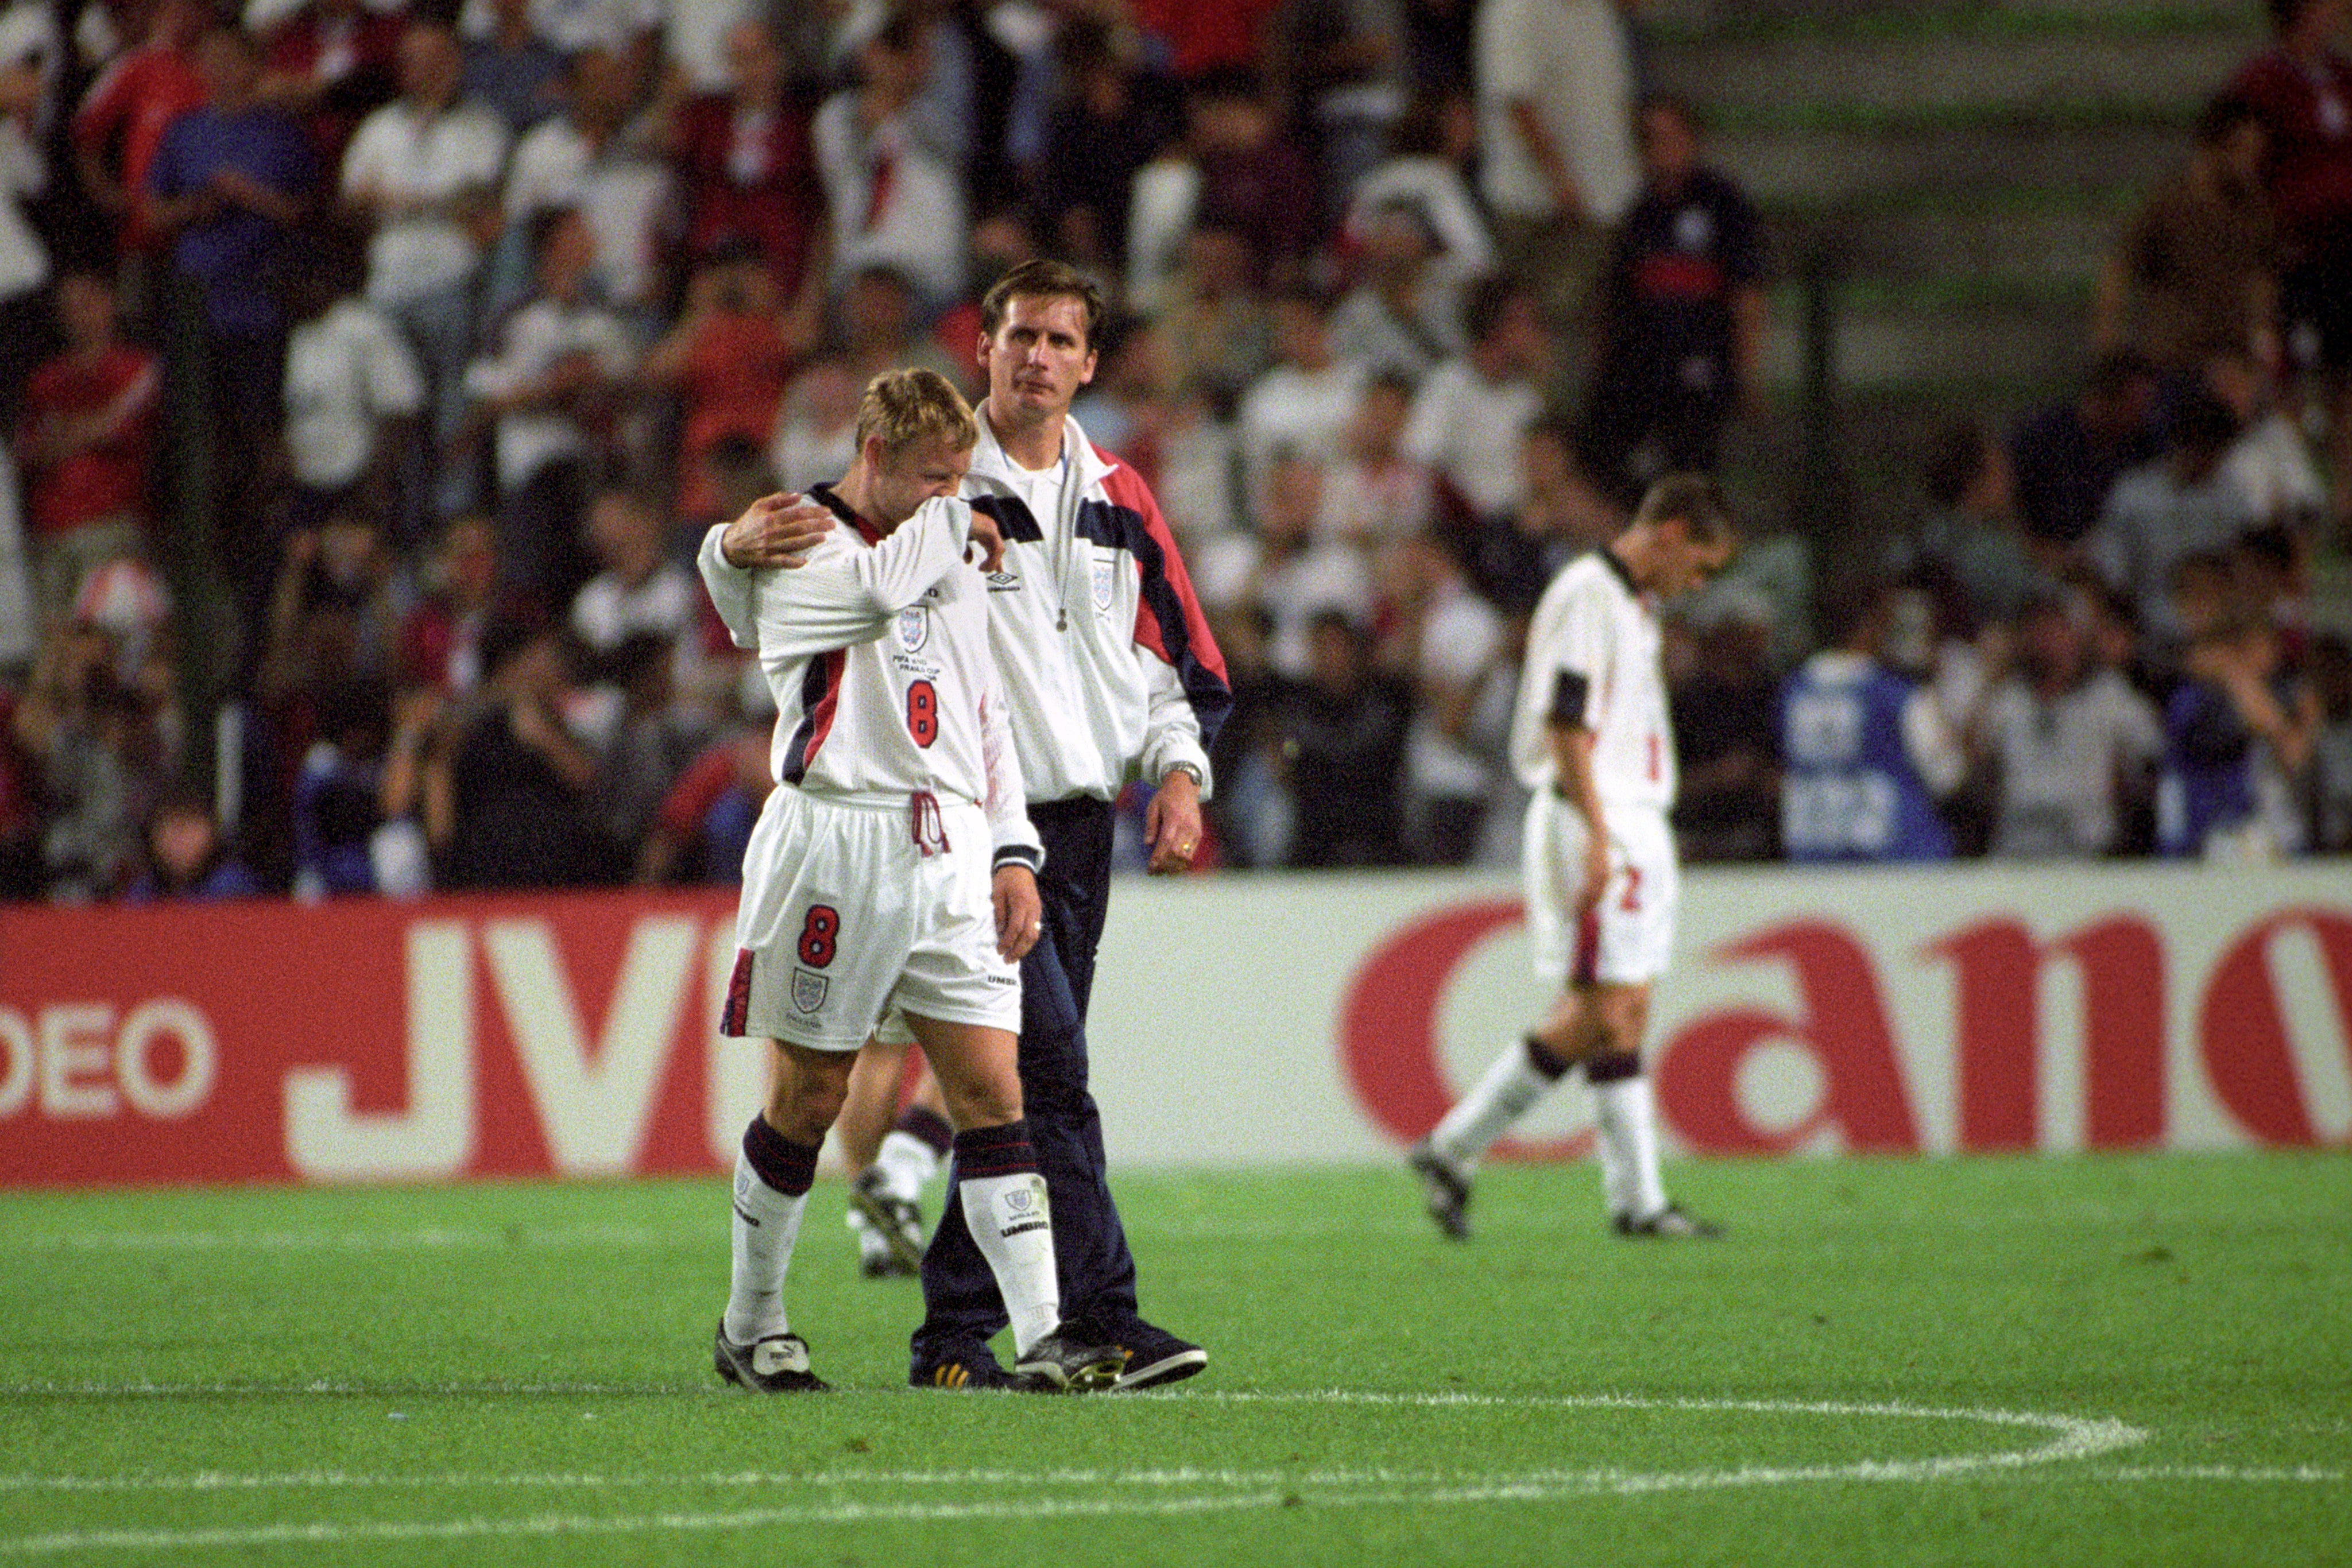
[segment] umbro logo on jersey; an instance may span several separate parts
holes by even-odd
[[[1018,574],[1001,570],[988,575],[986,580],[989,591],[992,592],[1018,591],[1022,585]]]

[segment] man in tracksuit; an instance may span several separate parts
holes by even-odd
[[[1018,1063],[1031,1138],[1051,1195],[1065,1331],[1124,1353],[1119,1389],[1149,1387],[1191,1376],[1206,1365],[1207,1352],[1139,1316],[1135,1266],[1108,1183],[1098,1113],[1088,1089],[1084,1021],[1108,904],[1116,799],[1131,778],[1155,788],[1145,824],[1150,871],[1165,873],[1188,867],[1202,838],[1201,800],[1211,786],[1207,748],[1232,702],[1223,667],[1173,539],[1147,486],[1130,466],[1090,445],[1068,409],[1094,373],[1102,301],[1085,276],[1060,263],[1037,260],[1013,269],[984,298],[979,351],[990,381],[963,498],[995,519],[1007,547],[1001,569],[988,577],[992,650],[1008,695],[1012,737],[1045,859],[1038,876],[1045,931],[1022,964],[1023,1009]],[[1007,1320],[994,1282],[952,1197],[922,1262],[926,1318],[913,1336],[910,1382],[920,1387],[993,1386],[1010,1381],[985,1343]],[[793,515],[778,511],[770,565],[788,561]]]
[[[1206,1352],[1139,1315],[1135,1265],[1108,1184],[1099,1120],[1089,1089],[1084,1021],[1108,904],[1116,799],[1131,777],[1155,787],[1145,828],[1153,873],[1182,871],[1198,849],[1210,769],[1206,749],[1232,701],[1223,667],[1171,535],[1147,486],[1132,468],[1088,444],[1068,409],[1094,372],[1102,301],[1081,273],[1042,260],[1014,268],[983,299],[981,354],[990,382],[963,497],[995,518],[1007,544],[1003,568],[989,578],[992,647],[1007,690],[1013,737],[1045,856],[1040,877],[1045,935],[1024,960],[1020,1066],[1033,1139],[1053,1198],[1065,1316],[1073,1328],[1127,1353],[1118,1387],[1139,1388],[1188,1377],[1206,1365]],[[985,1385],[1003,1377],[984,1342],[1006,1319],[993,1282],[954,1201],[948,1202],[922,1267],[927,1317],[913,1337],[910,1381],[928,1387]]]

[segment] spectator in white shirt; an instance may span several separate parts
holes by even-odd
[[[597,459],[607,450],[610,423],[637,359],[633,335],[615,314],[593,301],[586,284],[593,258],[593,236],[584,217],[573,208],[543,213],[533,227],[540,288],[498,331],[490,356],[476,361],[467,371],[467,386],[494,420],[501,581],[551,603],[564,603],[587,573],[577,544],[580,520]]]
[[[804,493],[814,485],[833,483],[845,476],[856,454],[855,423],[863,384],[839,354],[825,354],[809,361],[795,376],[785,395],[770,456],[778,487],[786,492]]]
[[[1347,430],[1345,456],[1327,472],[1317,532],[1323,537],[1370,546],[1408,538],[1428,528],[1435,519],[1435,481],[1430,468],[1402,455],[1402,437],[1413,402],[1413,382],[1398,371],[1388,371],[1374,375],[1363,384]]]
[[[0,429],[13,423],[18,392],[47,348],[47,303],[43,290],[51,277],[51,257],[25,211],[26,202],[41,195],[47,186],[47,162],[43,151],[52,85],[61,60],[56,24],[48,7],[33,0],[19,0],[0,12]]]
[[[1507,269],[1542,292],[1545,309],[1554,325],[1567,329],[1581,323],[1603,258],[1610,231],[1633,203],[1641,177],[1634,139],[1634,80],[1622,0],[1480,0],[1476,10],[1474,79],[1478,83],[1482,185]]]
[[[667,532],[660,510],[646,497],[625,488],[606,487],[598,494],[587,511],[586,526],[589,546],[600,570],[572,599],[571,628],[585,649],[598,655],[613,653],[630,635],[649,633],[675,641],[682,650],[693,643],[701,587],[667,552]]]
[[[698,619],[702,591],[698,580],[668,554],[669,533],[664,510],[646,495],[618,486],[605,486],[591,502],[584,523],[587,547],[599,570],[572,600],[569,622],[579,643],[601,664],[608,663],[633,638],[651,636],[664,643],[668,672],[667,688],[675,706],[701,708],[703,664]]]
[[[1461,276],[1474,276],[1492,269],[1496,259],[1491,233],[1464,169],[1477,142],[1474,106],[1456,94],[1423,90],[1409,101],[1391,137],[1389,156],[1352,188],[1342,243],[1360,246],[1374,214],[1399,203],[1419,214],[1444,256]]]
[[[1360,249],[1362,280],[1340,303],[1332,319],[1331,338],[1334,354],[1376,370],[1398,371],[1418,380],[1465,347],[1460,311],[1463,275],[1451,258],[1440,253],[1423,214],[1409,204],[1396,200],[1372,209],[1363,222]]]
[[[1508,278],[1491,277],[1478,280],[1465,294],[1464,317],[1470,345],[1465,354],[1442,365],[1421,384],[1402,443],[1405,455],[1435,469],[1474,512],[1483,517],[1515,510],[1523,495],[1518,444],[1543,411],[1542,380],[1551,367],[1552,341],[1538,313],[1533,294]]]
[[[341,182],[343,200],[372,230],[367,296],[403,329],[418,352],[428,384],[429,443],[419,444],[415,496],[427,495],[444,516],[472,501],[469,465],[448,460],[467,413],[463,380],[478,327],[476,287],[483,255],[498,226],[495,195],[508,152],[508,129],[496,115],[457,96],[462,62],[456,38],[445,26],[420,21],[404,32],[398,50],[402,97],[362,120],[345,155]]]
[[[1328,299],[1304,287],[1286,289],[1273,300],[1271,312],[1276,363],[1248,387],[1238,410],[1238,423],[1247,481],[1254,488],[1265,480],[1276,452],[1284,450],[1325,465],[1339,459],[1365,378],[1364,367],[1336,360],[1329,344]]]
[[[2241,350],[2216,355],[2206,363],[2203,384],[2236,415],[2240,433],[2222,460],[2223,473],[2242,490],[2256,519],[2293,525],[2322,516],[2328,494],[2296,421],[2280,405],[2273,377],[2248,352]]]
[[[1194,587],[1203,605],[1217,614],[1263,613],[1270,628],[1265,640],[1268,664],[1276,674],[1295,681],[1307,679],[1310,666],[1308,632],[1318,612],[1338,612],[1358,626],[1370,622],[1372,601],[1371,569],[1364,552],[1353,545],[1317,541],[1314,524],[1320,508],[1322,467],[1310,458],[1286,453],[1276,455],[1260,489],[1257,533],[1223,535],[1204,545],[1193,568]]]
[[[943,308],[961,293],[968,228],[960,173],[952,162],[925,143],[910,114],[926,73],[928,25],[909,12],[900,12],[856,50],[858,86],[835,94],[821,108],[811,131],[833,225],[834,276],[837,285],[870,265],[893,266],[916,283],[929,309]]]
[[[2085,541],[2086,555],[2107,584],[2132,596],[2146,632],[2168,653],[2178,650],[2187,631],[2175,611],[2168,587],[2173,564],[2200,550],[2224,549],[2258,519],[2252,500],[2229,474],[2222,462],[2239,434],[2236,417],[2224,402],[2200,388],[2191,388],[2173,413],[2166,453],[2119,478],[2106,498],[2098,528]]]
[[[2112,668],[2094,668],[2074,605],[2055,595],[2032,603],[2019,622],[2015,672],[1995,681],[1985,699],[1978,730],[1991,771],[1997,801],[1992,852],[2000,856],[2088,858],[2116,852],[2131,806],[2148,798],[2164,737],[2154,707]]]
[[[627,124],[637,82],[627,57],[592,47],[572,57],[567,71],[565,110],[536,126],[517,142],[503,193],[507,238],[501,245],[500,275],[516,279],[510,298],[527,290],[528,259],[520,241],[534,215],[555,207],[576,207],[585,215],[595,238],[593,282],[606,303],[633,316],[648,317],[662,304],[662,280],[657,263],[658,239],[673,210],[669,171],[642,147]]]
[[[1402,538],[1384,559],[1390,603],[1397,622],[1384,651],[1397,674],[1413,682],[1416,698],[1406,741],[1405,830],[1416,859],[1425,864],[1465,864],[1476,851],[1496,787],[1508,724],[1508,696],[1515,676],[1501,615],[1471,588],[1456,557],[1433,535],[1416,532]]]
[[[378,519],[391,517],[397,457],[413,437],[407,427],[425,406],[425,383],[415,353],[391,320],[356,291],[357,259],[338,247],[320,257],[317,266],[293,278],[289,290],[294,319],[285,359],[283,436],[293,490],[291,524],[311,527],[336,511],[353,508]]]

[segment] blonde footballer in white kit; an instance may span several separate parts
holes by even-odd
[[[1657,603],[1696,586],[1727,563],[1736,546],[1731,517],[1711,480],[1672,475],[1651,487],[1630,526],[1610,544],[1569,564],[1549,584],[1533,615],[1511,745],[1515,768],[1532,792],[1522,852],[1527,912],[1538,975],[1559,986],[1558,999],[1534,1030],[1508,1049],[1409,1156],[1431,1216],[1446,1237],[1465,1240],[1472,1176],[1486,1150],[1580,1061],[1593,1090],[1604,1196],[1615,1231],[1628,1237],[1712,1237],[1719,1230],[1668,1202],[1660,1176],[1653,1106],[1640,1056],[1652,988],[1671,956],[1680,873],[1668,815],[1675,791],[1675,764],[1663,673]]]
[[[994,525],[956,498],[978,434],[972,413],[948,382],[929,371],[878,375],[859,407],[856,461],[837,486],[813,491],[840,519],[795,570],[756,570],[763,524],[785,501],[772,497],[705,537],[700,559],[705,582],[737,645],[755,650],[780,711],[771,753],[775,783],[747,846],[733,973],[721,1031],[770,1041],[773,1070],[769,1103],[747,1128],[735,1180],[730,1297],[714,1341],[715,1367],[723,1378],[762,1392],[824,1389],[785,1312],[782,1286],[821,1146],[842,1105],[853,1061],[887,1009],[901,1013],[937,1072],[953,1125],[968,1225],[1003,1294],[1014,1337],[1014,1374],[1033,1387],[1108,1387],[1123,1358],[1062,1334],[1048,1196],[1028,1137],[1016,1065],[1021,958],[1039,936],[1038,840],[1030,824],[989,640],[987,588],[968,546],[992,570],[1003,548]]]

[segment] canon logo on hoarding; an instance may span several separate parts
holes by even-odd
[[[731,894],[715,890],[131,909],[0,910],[0,1184],[67,1186],[196,1181],[340,1181],[716,1173],[726,1168],[763,1087],[763,1052],[717,1031],[735,952]],[[1685,1150],[1743,1154],[2332,1145],[2352,1139],[2352,915],[2326,869],[2248,876],[1993,871],[1936,877],[1696,874],[1685,883],[1684,948],[1662,991],[1652,1066],[1664,1123]],[[1122,1158],[1164,1165],[1390,1160],[1450,1104],[1449,1067],[1487,1057],[1544,999],[1512,956],[1520,908],[1491,881],[1381,878],[1211,879],[1130,888],[1093,1004],[1094,1090]],[[1539,1158],[1580,1155],[1583,1137],[1518,1150]],[[1312,933],[1311,940],[1236,940],[1236,933]]]
[[[1686,1145],[1707,1152],[1764,1154],[1806,1146],[1826,1129],[1847,1149],[1913,1153],[1928,1146],[1908,1091],[1877,957],[1848,926],[1823,918],[1771,924],[1703,955],[1712,966],[1783,966],[1800,1005],[1790,1012],[1736,1006],[1686,1019],[1650,1052],[1660,1111]],[[1948,966],[1956,999],[1950,1022],[1958,1147],[1982,1152],[2037,1147],[2045,1051],[2041,1000],[2045,970],[2068,965],[2079,983],[2085,1144],[2097,1149],[2158,1145],[2167,1140],[2168,1001],[2175,986],[2163,930],[2149,918],[2120,915],[2091,921],[2051,940],[2037,939],[2019,917],[1967,921],[1916,949],[1916,956]],[[2352,916],[2330,907],[2278,909],[2230,937],[2202,986],[2195,1010],[2196,1049],[2210,1092],[2252,1140],[2288,1146],[2336,1141],[2315,1126],[2275,965],[2280,938],[2301,936],[2315,948],[2333,1003],[2336,1039],[2352,1040]],[[1489,900],[1443,908],[1397,931],[1362,960],[1342,1002],[1340,1051],[1359,1100],[1391,1137],[1406,1143],[1423,1134],[1452,1103],[1436,1024],[1446,987],[1473,950],[1522,920],[1517,900]],[[1806,1051],[1818,1066],[1819,1095],[1809,1114],[1790,1124],[1759,1125],[1740,1092],[1740,1071],[1751,1054],[1769,1046]],[[1573,1157],[1585,1152],[1585,1137],[1504,1149],[1520,1157]]]

